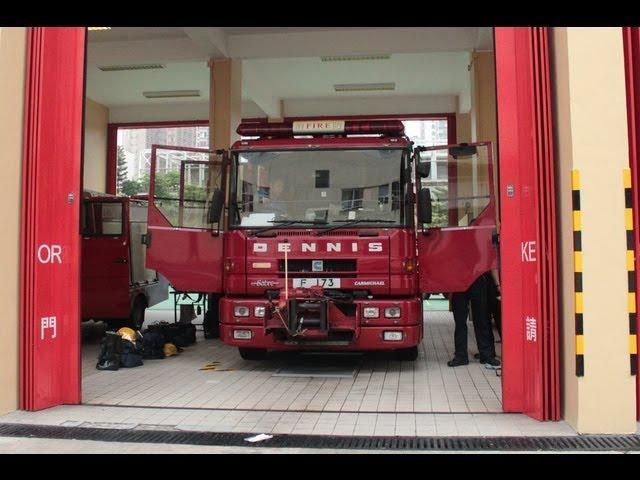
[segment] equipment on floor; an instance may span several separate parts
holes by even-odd
[[[164,356],[167,357],[178,355],[178,349],[174,344],[170,343],[165,343],[163,347]]]
[[[151,325],[143,332],[143,358],[154,359],[160,359],[171,355],[167,355],[167,351],[172,352],[174,348],[176,353],[170,353],[173,355],[180,353],[181,349],[196,343],[196,327],[191,323],[176,323],[161,322]],[[169,344],[173,346],[168,351],[166,347]]]
[[[109,370],[114,371],[120,368],[133,368],[143,365],[142,357],[143,345],[140,339],[140,333],[125,327],[115,332],[111,331],[107,331],[101,342],[101,347],[96,368],[99,370]]]
[[[161,359],[165,358],[163,347],[165,342],[164,339],[164,335],[158,330],[147,328],[143,335],[143,352],[142,354],[144,359]]]
[[[138,341],[130,341],[123,338],[122,341],[121,366],[123,368],[132,368],[144,365],[143,364],[142,354],[143,348],[142,343]]]
[[[107,331],[101,342],[101,347],[96,366],[96,369],[101,370],[117,370],[121,367],[122,337],[115,332]]]
[[[116,332],[124,339],[122,340],[127,340],[130,342],[135,342],[138,340],[138,336],[137,332],[132,329],[128,327],[122,327]]]

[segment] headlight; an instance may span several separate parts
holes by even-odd
[[[245,306],[235,306],[234,309],[234,316],[239,317],[248,317],[249,315],[249,308]]]
[[[265,315],[265,307],[263,306],[256,306],[254,309],[254,316],[257,317],[264,317]]]
[[[234,330],[234,339],[239,339],[248,340],[252,338],[252,332],[249,330]]]
[[[401,315],[401,311],[400,307],[387,307],[389,308],[385,308],[385,317],[388,318],[399,318]]]
[[[364,318],[378,318],[379,316],[379,308],[377,307],[365,307],[363,310],[363,314]]]

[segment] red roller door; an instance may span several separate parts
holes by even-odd
[[[20,371],[21,385],[20,408],[28,410],[37,410],[56,405],[80,402],[79,267],[79,222],[82,122],[83,117],[85,28],[28,28],[27,64],[21,232],[21,356]]]
[[[509,412],[523,412],[539,420],[559,420],[558,331],[555,185],[551,109],[548,28],[495,28],[496,67],[501,209],[501,278],[503,305],[503,409]]]

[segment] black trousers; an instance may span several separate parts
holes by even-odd
[[[500,337],[502,339],[501,314],[501,301],[496,298],[500,295],[493,279],[494,278],[487,278],[488,286],[488,306],[489,316],[492,317]]]
[[[455,357],[467,359],[468,355],[467,334],[467,320],[469,313],[469,304],[471,305],[472,317],[477,345],[481,361],[495,357],[495,349],[493,333],[491,326],[488,309],[488,287],[486,278],[480,276],[466,292],[460,292],[452,294],[452,307],[455,323],[454,341],[455,345]]]

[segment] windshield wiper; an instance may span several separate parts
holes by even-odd
[[[297,224],[326,225],[328,221],[322,220],[311,220],[298,219],[294,220],[268,220],[272,223],[277,223],[279,228]],[[276,228],[276,226],[274,225],[257,230],[253,232],[253,236]]]
[[[353,220],[335,220],[336,223],[341,222],[339,223],[345,222],[340,225],[336,225],[326,229],[318,231],[316,235],[319,235],[338,229],[346,227],[360,223],[380,223],[395,224],[395,221],[391,220],[373,219],[357,219]]]

